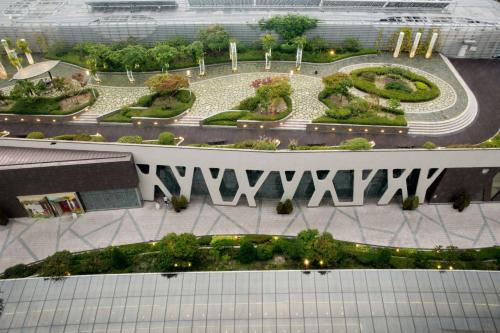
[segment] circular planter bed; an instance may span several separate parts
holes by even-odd
[[[422,102],[432,100],[439,96],[440,92],[438,86],[426,78],[401,67],[389,66],[383,66],[381,67],[370,67],[358,69],[351,72],[353,86],[362,91],[388,99],[396,99],[402,102]]]

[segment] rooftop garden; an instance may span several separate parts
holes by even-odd
[[[31,276],[62,277],[69,275],[151,272],[242,270],[283,269],[350,269],[354,268],[439,269],[465,269],[496,270],[500,269],[500,247],[494,247],[481,249],[461,250],[454,247],[445,248],[438,246],[432,250],[424,250],[377,247],[336,240],[329,232],[320,233],[316,230],[304,230],[295,237],[287,237],[267,235],[229,236],[206,236],[198,237],[188,233],[167,235],[157,242],[142,243],[117,246],[77,253],[65,251],[58,252],[40,262],[29,265],[19,264],[5,270],[2,278],[21,278]]]
[[[242,101],[230,111],[219,113],[204,120],[204,125],[213,125],[236,126],[238,120],[271,121],[275,121],[280,120],[288,116],[292,111],[292,102],[290,97],[292,90],[288,77],[284,76],[278,76],[276,77],[270,77],[253,81],[251,85],[255,90],[255,96],[247,98]]]
[[[133,117],[168,118],[176,117],[181,114],[192,106],[195,100],[195,96],[189,89],[189,84],[186,77],[176,74],[159,74],[151,77],[146,81],[146,85],[152,93],[141,97],[135,104],[121,108],[118,112],[114,112],[103,118],[102,121],[109,122],[131,122]]]
[[[350,75],[339,72],[322,78],[326,89],[322,90],[317,98],[328,107],[325,115],[314,119],[312,123],[335,123],[348,124],[371,125],[398,126],[406,126],[407,122],[404,116],[404,111],[401,109],[399,100],[395,99],[389,100],[388,106],[382,106],[377,95],[372,96],[369,101],[351,93],[350,89],[354,86],[353,79]]]
[[[8,96],[0,90],[0,113],[6,114],[27,115],[70,115],[94,104],[97,98],[98,94],[96,90],[91,88],[85,88],[85,82],[83,73],[76,73],[72,78],[60,77],[53,78],[51,81],[41,80],[36,82],[28,80],[17,81]]]

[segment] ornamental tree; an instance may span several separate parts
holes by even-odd
[[[24,39],[18,39],[16,42],[16,46],[24,53],[29,64],[34,64],[34,60],[32,56],[32,50],[30,49],[28,44],[26,40]]]
[[[149,50],[149,52],[158,64],[162,66],[162,71],[167,71],[169,67],[169,64],[178,54],[179,53],[177,49],[167,44],[162,44],[158,43],[155,47]]]
[[[263,50],[267,52],[272,50],[272,48],[276,47],[278,44],[276,39],[272,34],[268,33],[264,35],[260,38],[261,45],[262,43]]]
[[[134,68],[138,68],[146,62],[147,58],[147,51],[143,46],[139,45],[129,45],[118,52],[118,59],[120,63],[128,70],[132,71]]]
[[[148,88],[153,92],[157,93],[161,95],[170,95],[175,94],[179,90],[183,88],[188,88],[189,86],[188,80],[184,76],[177,74],[158,74],[149,78],[145,83]]]
[[[215,24],[203,29],[199,29],[199,39],[207,48],[213,52],[219,53],[229,45],[229,41],[230,37],[229,34],[223,26],[219,24]]]
[[[274,16],[267,20],[261,19],[259,23],[261,30],[270,30],[274,31],[280,35],[285,41],[290,41],[296,37],[301,36],[308,30],[315,28],[317,26],[318,20],[307,16],[294,14],[289,14],[285,15],[280,15]]]
[[[351,77],[347,74],[339,72],[322,78],[323,82],[328,90],[332,93],[341,95],[342,96],[348,96],[349,90],[353,85]]]

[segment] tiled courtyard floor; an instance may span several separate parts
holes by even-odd
[[[192,232],[197,235],[210,234],[253,234],[294,235],[303,229],[312,228],[331,232],[335,238],[356,242],[399,247],[411,247],[432,248],[438,245],[446,246],[453,245],[462,248],[485,247],[500,244],[500,203],[473,204],[462,213],[458,213],[448,205],[421,205],[417,211],[403,212],[398,205],[381,206],[369,205],[358,207],[340,207],[324,206],[317,208],[307,208],[304,202],[296,202],[294,212],[290,215],[279,215],[275,213],[276,201],[261,201],[257,208],[250,208],[243,205],[237,207],[213,206],[205,197],[194,197],[188,209],[180,213],[164,209],[156,210],[154,204],[146,203],[143,208],[86,213],[74,220],[69,217],[46,219],[33,219],[23,218],[12,220],[8,226],[0,226],[0,272],[12,265],[22,262],[26,263],[42,259],[59,250],[79,251],[114,245],[155,240],[159,239],[170,232]]]

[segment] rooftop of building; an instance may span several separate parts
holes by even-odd
[[[11,331],[38,330],[68,332],[84,331],[121,332],[244,332],[253,331],[303,332],[356,331],[432,332],[443,331],[497,331],[500,327],[500,272],[488,271],[390,270],[325,270],[321,271],[259,271],[100,275],[67,277],[62,279],[35,278],[0,281],[0,288],[5,307],[0,324],[0,328]]]
[[[59,24],[101,24],[106,21],[114,23],[136,21],[153,24],[157,22],[166,23],[191,21],[198,24],[211,23],[230,23],[243,22],[255,25],[260,19],[275,15],[293,12],[309,15],[323,21],[344,23],[349,22],[361,22],[372,23],[392,17],[408,18],[411,22],[416,18],[418,22],[427,18],[441,18],[430,23],[439,24],[439,20],[448,20],[452,19],[459,24],[472,24],[480,22],[491,23],[500,23],[500,4],[494,0],[454,0],[444,10],[428,9],[422,8],[410,10],[405,8],[396,8],[392,9],[372,7],[332,8],[327,7],[295,8],[286,7],[278,8],[209,8],[203,9],[190,7],[187,0],[177,0],[177,5],[163,10],[121,10],[117,9],[109,10],[93,10],[85,3],[90,0],[56,0],[50,1],[28,0],[5,0],[0,2],[0,24],[6,25],[38,23]],[[390,22],[399,23],[398,19]],[[117,0],[108,0],[112,3]]]
[[[131,159],[131,153],[109,152],[85,151],[46,149],[23,148],[15,147],[0,147],[0,170],[33,167],[42,167],[72,164],[92,163],[116,160],[121,161]]]

